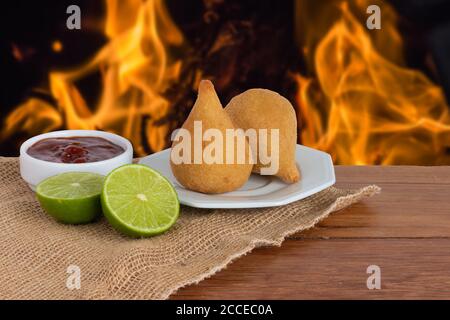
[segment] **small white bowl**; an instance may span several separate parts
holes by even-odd
[[[22,177],[28,184],[33,191],[41,181],[47,178],[61,173],[77,171],[80,172],[86,172],[97,173],[102,175],[106,175],[114,169],[122,165],[128,164],[132,163],[133,157],[133,149],[130,141],[118,135],[108,132],[92,130],[62,130],[41,134],[31,138],[24,142],[20,148],[20,172]],[[86,163],[80,163],[76,164],[70,163],[55,163],[34,158],[27,153],[28,148],[37,142],[43,139],[61,137],[75,137],[77,136],[90,136],[103,138],[122,147],[125,151],[121,154],[113,158],[101,161]]]

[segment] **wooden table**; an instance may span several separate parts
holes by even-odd
[[[450,167],[370,167],[336,166],[337,187],[354,188],[373,183],[382,187],[382,193],[333,215],[313,229],[296,235],[286,240],[281,247],[260,248],[234,262],[224,270],[198,284],[181,289],[172,299],[350,299],[450,298]],[[366,283],[368,276],[366,272],[369,265],[378,265],[381,270],[381,290],[368,290]]]

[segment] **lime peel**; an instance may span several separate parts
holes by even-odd
[[[158,172],[144,165],[134,164],[119,167],[111,172],[105,179],[101,197],[102,208],[105,216],[115,229],[127,235],[135,237],[144,237],[160,234],[168,230],[176,221],[179,215],[180,207],[177,194],[171,183],[163,176]]]
[[[97,174],[85,172],[67,172],[46,179],[37,185],[36,191],[36,195],[39,202],[46,212],[60,222],[72,224],[79,224],[91,222],[101,214],[101,209],[100,196],[104,177]]]

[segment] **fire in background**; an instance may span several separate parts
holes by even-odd
[[[131,139],[138,156],[162,150],[170,145],[170,133],[183,122],[193,104],[198,83],[203,78],[211,79],[215,84],[224,104],[234,95],[252,87],[264,87],[275,90],[289,98],[296,109],[299,126],[299,142],[331,153],[336,164],[450,164],[450,121],[449,110],[442,89],[423,72],[408,67],[405,61],[404,41],[398,27],[399,16],[390,4],[382,1],[342,0],[327,1],[299,0],[276,6],[272,2],[207,0],[189,3],[198,9],[188,9],[177,1],[147,0],[105,0],[103,18],[89,17],[81,32],[99,32],[104,39],[97,51],[81,63],[50,71],[47,78],[5,116],[0,137],[2,145],[19,135],[19,141],[29,136],[56,129],[99,129],[117,133]],[[382,30],[369,31],[365,28],[366,8],[371,4],[380,5],[382,14]],[[25,63],[34,56],[36,49],[11,42],[10,47],[14,63]],[[56,55],[64,52],[67,41],[63,39],[48,39],[51,49]]]

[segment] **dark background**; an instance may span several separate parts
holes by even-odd
[[[248,88],[261,86],[278,91],[289,97],[294,93],[294,85],[287,75],[289,71],[301,69],[303,61],[293,40],[293,1],[230,0],[225,3],[197,0],[186,1],[169,0],[168,7],[173,19],[195,51],[191,54],[196,57],[191,63],[213,76],[223,73],[230,64],[222,61],[239,60],[243,66],[233,73],[233,87],[218,84],[218,92],[227,101],[235,94]],[[70,68],[82,63],[94,54],[106,41],[102,31],[101,18],[104,13],[103,0],[44,0],[34,1],[15,0],[2,2],[0,12],[1,33],[0,44],[0,124],[12,109],[28,97],[33,95],[48,99],[36,88],[45,87],[49,70]],[[407,66],[419,69],[444,88],[448,101],[450,96],[450,25],[449,0],[406,0],[392,2],[400,15],[400,29],[405,40]],[[218,35],[232,24],[241,26],[242,31],[234,45],[207,62],[202,59]],[[68,31],[65,25],[67,17],[66,8],[73,3],[82,8],[82,31]],[[0,143],[0,155],[17,156],[19,143],[28,137],[20,133]],[[209,5],[214,7],[220,18],[206,28],[202,20]],[[83,91],[94,102],[99,91],[94,79],[83,84]],[[62,41],[64,48],[60,53],[52,51],[52,43],[55,39]],[[173,116],[182,121],[188,111],[180,106]],[[187,92],[183,101],[193,100],[196,92]],[[255,28],[245,30],[245,21],[252,21]],[[20,62],[14,55],[14,48],[19,49],[22,55]]]

